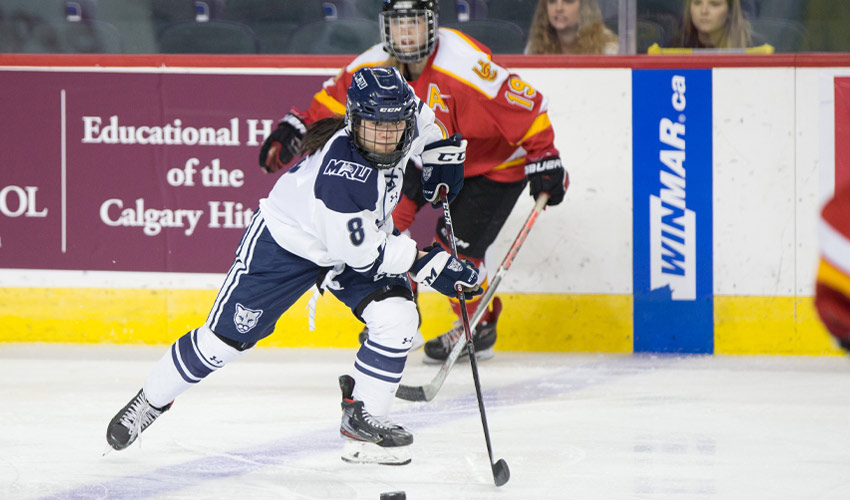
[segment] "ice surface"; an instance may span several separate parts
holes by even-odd
[[[135,394],[165,347],[0,344],[0,499],[378,499],[381,492],[405,490],[408,500],[443,499],[463,500],[766,499],[850,499],[850,360],[837,357],[707,357],[504,353],[479,364],[495,458],[505,458],[513,474],[509,483],[498,489],[493,483],[469,366],[459,363],[434,401],[426,403],[395,402],[393,418],[414,431],[413,463],[400,467],[353,465],[340,461],[338,375],[352,370],[354,351],[256,349],[179,397],[174,406],[128,449],[103,456],[107,421]],[[429,382],[437,367],[423,365],[420,351],[409,358],[405,384]]]

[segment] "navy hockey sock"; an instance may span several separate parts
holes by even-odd
[[[161,407],[170,403],[180,394],[216,370],[240,356],[242,352],[228,345],[215,335],[206,325],[189,332],[178,339],[157,363],[145,382],[144,393],[152,406]]]

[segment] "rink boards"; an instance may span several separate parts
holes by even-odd
[[[572,184],[564,204],[544,211],[500,288],[505,310],[499,321],[499,349],[520,351],[689,352],[740,354],[837,354],[811,307],[817,247],[815,224],[819,207],[835,185],[850,177],[841,137],[848,138],[850,57],[814,56],[727,57],[504,58],[521,76],[549,98],[549,113]],[[72,57],[20,57],[0,55],[0,79],[13,98],[0,105],[7,119],[0,134],[4,156],[0,161],[0,342],[167,343],[204,320],[250,213],[275,180],[256,168],[257,150],[265,129],[293,104],[303,109],[318,85],[346,61],[338,58],[288,58]],[[317,305],[315,331],[308,330],[307,295],[282,318],[267,346],[354,347],[360,325],[343,306],[324,296]],[[428,338],[450,327],[453,318],[443,297],[422,293],[423,331]],[[495,270],[531,208],[531,199],[524,195],[488,256],[488,267]],[[420,225],[418,237],[428,238],[430,226]]]

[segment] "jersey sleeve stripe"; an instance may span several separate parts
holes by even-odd
[[[522,165],[526,162],[524,157],[505,162],[498,165],[491,170],[502,170],[518,166],[518,165]]]
[[[826,221],[821,220],[819,224],[819,238],[823,258],[847,275],[850,275],[850,240],[842,234]]]
[[[551,127],[551,123],[548,116],[548,113],[540,113],[534,121],[524,136],[520,139],[519,143],[520,145],[527,140],[537,134]]]
[[[345,104],[341,103],[329,95],[325,89],[323,89],[314,95],[314,100],[318,102],[327,108],[332,112],[337,115],[345,115]]]
[[[850,276],[843,273],[838,269],[832,265],[825,259],[821,259],[817,274],[817,282],[827,286],[842,293],[850,299]]]

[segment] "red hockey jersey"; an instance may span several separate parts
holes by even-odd
[[[817,277],[815,303],[819,314],[826,327],[842,344],[845,349],[850,349],[850,185],[836,193],[833,199],[824,206],[819,224],[819,237],[821,256]]]
[[[490,51],[476,40],[456,30],[439,28],[437,46],[420,77],[410,83],[418,97],[432,108],[448,135],[460,133],[468,142],[464,174],[468,177],[481,175],[502,182],[518,181],[524,178],[524,163],[560,154],[554,145],[554,133],[547,114],[548,100],[517,75],[492,62]],[[304,119],[308,123],[336,114],[341,116],[345,111],[345,97],[354,72],[364,66],[380,66],[389,64],[388,55],[380,43],[358,56],[335,77],[325,83],[322,90],[316,94]]]

